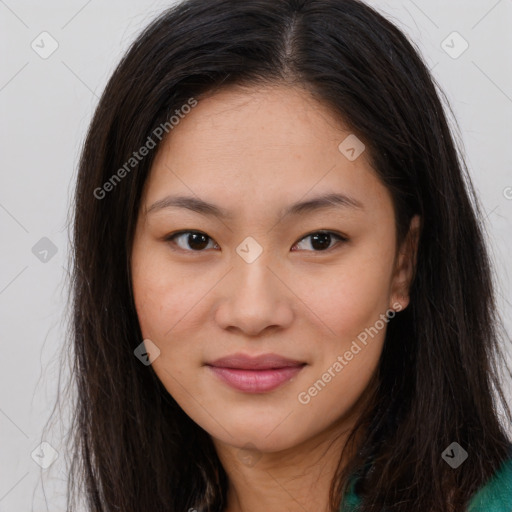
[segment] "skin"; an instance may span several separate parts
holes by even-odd
[[[131,271],[135,302],[142,334],[161,350],[151,366],[171,395],[197,424],[210,434],[229,479],[227,512],[328,511],[328,490],[349,428],[353,425],[381,354],[387,322],[369,342],[306,404],[298,400],[350,347],[359,334],[377,322],[388,309],[406,309],[415,259],[419,219],[412,219],[409,237],[397,252],[394,210],[390,194],[370,165],[366,151],[351,162],[337,147],[351,132],[307,91],[285,85],[248,88],[230,87],[205,98],[172,130],[158,152],[144,190],[132,251]],[[298,375],[272,392],[254,394],[237,391],[220,380],[204,363],[237,352],[253,355],[274,353],[307,363]],[[284,207],[332,191],[348,195],[360,202],[363,208],[333,207],[294,216],[278,214]],[[211,202],[232,213],[232,218],[220,219],[175,206],[147,212],[150,206],[170,194],[191,196]],[[259,257],[249,263],[235,251],[247,237],[252,237],[263,250]],[[347,242],[327,238],[328,250],[320,251],[310,235],[324,229],[348,237]],[[165,237],[181,230],[199,231],[210,237],[195,243],[185,235],[170,241]]]

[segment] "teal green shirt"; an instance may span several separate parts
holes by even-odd
[[[468,512],[512,512],[512,458],[503,464],[499,471],[473,496],[466,511]],[[339,512],[357,512],[357,508],[360,502],[360,498],[356,494],[354,490],[356,479],[352,479],[348,489],[342,506]]]

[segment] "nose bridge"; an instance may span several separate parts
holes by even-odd
[[[272,295],[280,290],[276,290],[276,286],[279,286],[274,274],[269,268],[276,267],[276,263],[266,242],[259,243],[254,237],[246,237],[239,245],[236,249],[236,253],[233,263],[233,270],[235,274],[235,286],[238,300],[244,300],[243,294],[256,298],[255,295],[265,300],[270,300]]]
[[[283,327],[291,321],[292,313],[286,287],[277,276],[279,267],[270,250],[265,247],[254,239],[250,240],[245,239],[237,248],[232,263],[232,269],[227,283],[228,289],[224,296],[223,303],[219,305],[217,321],[225,327],[236,327],[249,334],[256,334],[271,325]]]

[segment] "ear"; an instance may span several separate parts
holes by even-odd
[[[415,215],[411,220],[408,232],[399,250],[397,258],[395,260],[395,268],[391,286],[390,304],[390,308],[396,311],[400,311],[404,309],[408,306],[410,299],[410,288],[415,272],[417,260],[417,253],[420,235],[420,215]]]

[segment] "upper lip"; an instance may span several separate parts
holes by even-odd
[[[237,353],[224,357],[220,358],[206,365],[217,367],[252,370],[259,370],[279,368],[299,366],[306,364],[304,362],[283,357],[276,354],[264,354],[256,356],[251,356],[241,353]]]

